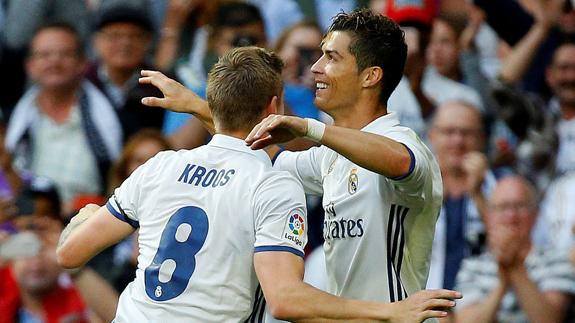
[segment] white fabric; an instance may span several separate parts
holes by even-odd
[[[477,91],[470,87],[454,81],[440,75],[432,67],[428,66],[425,71],[422,83],[422,88],[424,93],[434,104],[439,105],[449,101],[461,101],[469,103],[483,111],[483,103]],[[388,100],[388,111],[392,111],[397,113],[401,124],[413,129],[422,139],[427,137],[427,122],[422,118],[420,106],[410,87],[409,80],[404,76]]]
[[[83,81],[82,86],[88,97],[89,102],[90,116],[93,121],[95,126],[101,137],[111,158],[115,159],[119,157],[121,151],[122,139],[122,129],[113,107],[104,95],[93,85],[87,81]],[[19,101],[15,107],[10,120],[7,130],[5,142],[6,147],[9,151],[14,152],[17,145],[28,128],[35,126],[34,123],[38,121],[39,115],[38,110],[31,108],[36,105],[34,104],[40,89],[36,86],[28,90]]]
[[[35,125],[31,142],[32,146],[32,154],[30,170],[35,175],[51,179],[57,187],[58,191],[63,202],[68,203],[79,194],[98,194],[103,191],[97,161],[89,146],[85,130],[80,119],[80,112],[78,106],[73,106],[69,120],[63,123],[56,123],[51,118],[40,112],[38,120]]]
[[[246,146],[243,140],[216,134],[209,144],[190,151],[186,150],[161,152],[135,171],[115,192],[107,205],[114,215],[122,219],[120,206],[131,221],[139,221],[139,252],[136,278],[121,295],[115,322],[240,322],[246,320],[252,312],[262,312],[264,306],[261,297],[253,264],[254,252],[271,250],[287,251],[303,256],[307,229],[304,193],[300,185],[286,172],[273,170],[268,156],[262,151],[253,151]],[[181,287],[182,292],[171,299],[162,300],[162,296],[170,298],[170,288]],[[184,271],[191,266],[184,262],[192,258],[192,273],[188,275],[178,272],[178,268]],[[149,272],[154,267],[160,270],[154,274]],[[170,266],[176,270],[172,277]]]
[[[428,289],[438,289],[443,288],[446,250],[447,219],[443,207],[436,224],[436,228],[433,243],[429,276],[426,287]],[[467,201],[465,211],[466,218],[464,222],[465,237],[470,241],[476,240],[477,236],[485,232],[485,228],[478,209],[473,200],[467,197]],[[496,183],[495,175],[489,170],[486,174],[485,180],[482,189],[484,196],[488,196]]]
[[[556,169],[560,174],[564,173],[568,171],[575,170],[575,118],[568,120],[561,118],[558,122],[556,127],[558,136],[559,144],[557,155],[556,164]]]
[[[424,74],[422,85],[424,94],[429,97],[439,105],[449,101],[463,101],[471,104],[482,111],[484,111],[483,103],[479,94],[476,90],[466,85],[447,78],[441,75],[432,67],[428,66]]]
[[[425,287],[428,273],[432,242],[437,218],[441,207],[442,185],[439,168],[430,151],[410,129],[400,126],[397,117],[391,113],[373,121],[361,130],[388,137],[406,145],[413,153],[415,158],[414,169],[406,178],[398,180],[390,179],[357,166],[344,157],[324,146],[301,152],[282,152],[278,157],[274,166],[291,172],[303,185],[308,194],[323,194],[323,206],[325,211],[324,232],[328,291],[336,295],[352,298],[385,302],[402,299]],[[402,227],[397,225],[401,216],[405,216]],[[394,273],[400,269],[400,279]],[[393,261],[387,261],[394,256]]]
[[[541,206],[537,223],[534,229],[533,239],[540,248],[555,248],[561,250],[568,250],[575,247],[575,239],[571,229],[575,226],[575,172],[571,172],[553,181],[547,189],[543,200]]]

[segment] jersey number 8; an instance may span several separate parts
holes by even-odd
[[[209,225],[206,213],[201,208],[190,206],[179,209],[175,214],[170,217],[162,234],[159,246],[152,262],[145,270],[145,287],[148,297],[155,301],[166,301],[175,298],[184,292],[195,269],[196,261],[195,256],[203,246],[207,236]]]

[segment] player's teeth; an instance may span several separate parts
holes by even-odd
[[[316,84],[316,88],[321,89],[325,89],[327,88],[327,84],[319,82],[317,83]]]

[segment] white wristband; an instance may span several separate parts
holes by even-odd
[[[316,142],[321,142],[321,141],[323,137],[326,125],[323,123],[314,119],[308,118],[306,118],[307,122],[307,128],[306,137]]]

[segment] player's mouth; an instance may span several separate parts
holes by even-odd
[[[328,88],[328,84],[323,82],[316,82],[316,94],[323,90],[326,90]]]

